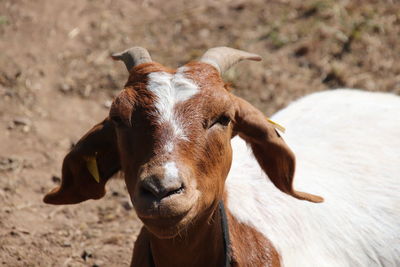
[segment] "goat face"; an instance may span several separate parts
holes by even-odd
[[[206,52],[199,62],[193,62],[175,70],[171,70],[151,61],[150,57],[145,49],[136,47],[114,56],[114,58],[124,60],[130,75],[124,89],[113,102],[108,118],[91,129],[64,158],[62,173],[62,185],[45,195],[44,202],[54,204],[73,204],[89,199],[98,199],[105,195],[105,183],[116,172],[121,169],[125,174],[125,181],[134,206],[140,218],[152,233],[161,238],[171,238],[190,225],[203,222],[208,219],[223,196],[224,192],[224,183],[230,168],[232,155],[230,139],[238,133],[251,147],[256,159],[274,185],[282,191],[296,198],[318,202],[323,201],[320,197],[294,190],[292,186],[295,167],[295,156],[262,113],[245,101],[231,94],[219,74],[242,59],[259,60],[257,55],[225,47],[213,48]],[[93,175],[93,164],[88,164],[88,158],[92,163],[97,162],[96,171]]]
[[[138,216],[153,233],[161,237],[170,237],[176,234],[197,216],[207,214],[207,210],[213,209],[222,197],[224,185],[231,163],[231,154],[230,140],[232,136],[232,122],[235,112],[230,93],[226,89],[217,70],[209,64],[201,63],[192,63],[173,71],[167,69],[156,63],[140,64],[132,70],[130,78],[125,88],[115,100],[110,111],[110,117],[115,123],[122,168],[125,174],[126,184]]]

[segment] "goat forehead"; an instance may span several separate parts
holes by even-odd
[[[163,111],[171,111],[176,103],[187,100],[199,92],[199,88],[194,82],[194,81],[186,77],[184,73],[187,68],[183,67],[179,68],[175,74],[171,74],[166,72],[153,72],[148,75],[148,82],[147,89],[154,93],[157,99],[156,107]]]
[[[172,139],[178,138],[179,139],[187,139],[187,134],[185,130],[190,121],[188,118],[183,118],[182,114],[177,113],[175,108],[177,104],[188,100],[200,92],[199,88],[194,81],[186,77],[185,76],[186,67],[180,67],[175,74],[164,72],[153,72],[148,75],[147,89],[153,93],[155,97],[155,103],[154,103],[157,115],[156,118],[158,124],[167,124],[171,126],[173,130]],[[167,150],[172,150],[171,144],[172,140],[167,140]]]

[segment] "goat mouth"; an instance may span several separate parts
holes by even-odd
[[[176,194],[180,194],[184,192],[185,189],[183,185],[181,187],[175,190],[168,192],[164,198],[169,197]]]
[[[162,211],[163,207],[161,207],[157,212],[149,214],[150,213],[144,214],[137,212],[138,216],[148,230],[158,238],[163,239],[168,239],[173,238],[186,229],[191,223],[195,215],[197,210],[195,202],[194,204],[190,205],[188,209],[184,212],[178,213],[177,214],[175,209],[172,213],[168,208],[168,212]]]
[[[178,221],[187,215],[192,208],[196,202],[198,197],[197,194],[192,193],[187,190],[183,187],[182,187],[170,192],[161,199],[149,194],[142,194],[136,195],[133,199],[133,204],[136,210],[138,217],[143,220],[149,219],[156,220],[167,220]]]
[[[134,207],[138,216],[148,230],[156,236],[163,239],[172,238],[178,234],[190,224],[198,209],[200,195],[201,195],[199,191],[193,188],[186,187],[177,189],[175,192],[161,199],[141,194],[140,193],[132,197]]]

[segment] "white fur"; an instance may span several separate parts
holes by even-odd
[[[169,153],[173,151],[174,145],[172,141],[170,140],[166,143],[165,147],[165,151]]]
[[[149,79],[147,88],[155,94],[157,98],[156,104],[156,108],[158,112],[160,123],[169,123],[173,128],[174,134],[173,139],[177,138],[180,139],[187,139],[187,136],[184,130],[184,121],[174,112],[174,108],[177,103],[188,100],[199,91],[198,87],[192,80],[188,79],[184,76],[185,67],[180,67],[175,75],[163,72],[153,72],[148,75]],[[171,144],[167,142],[166,149],[168,151],[172,151]]]
[[[366,92],[343,89],[316,93],[301,99],[276,114],[273,119],[287,128],[287,132],[283,137],[296,154],[297,164],[295,179],[295,189],[324,196],[325,202],[317,204],[295,199],[281,192],[273,186],[261,169],[241,138],[232,139],[233,155],[233,164],[227,182],[229,201],[229,210],[241,221],[254,227],[268,238],[277,249],[285,267],[319,267],[400,266],[400,97],[388,94]]]
[[[164,171],[165,171],[164,175],[164,179],[169,180],[175,181],[176,180],[179,178],[179,172],[177,167],[175,163],[176,162],[167,162],[164,166]]]

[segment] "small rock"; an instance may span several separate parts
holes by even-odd
[[[25,117],[18,117],[14,119],[8,124],[7,129],[11,130],[17,127],[21,127],[22,131],[26,133],[30,131],[32,123],[30,119]]]
[[[61,92],[66,93],[71,91],[71,86],[65,83],[63,83],[59,86],[61,87],[59,88]]]
[[[133,206],[131,202],[129,201],[126,201],[122,202],[122,207],[123,205],[124,209],[128,211],[133,209]]]
[[[85,250],[84,250],[81,255],[81,258],[85,261],[89,258],[93,257],[92,256],[92,253]]]
[[[14,170],[18,168],[22,165],[22,161],[18,159],[14,158],[4,158],[0,157],[0,171],[10,171]]]
[[[18,117],[13,119],[13,123],[18,126],[19,125],[26,126],[30,126],[31,124],[31,120],[29,118],[25,117]]]
[[[19,236],[19,234],[15,231],[10,231],[10,235],[13,236]]]
[[[25,125],[24,127],[23,125],[22,131],[26,133],[30,131],[31,127],[29,125]]]
[[[8,130],[11,130],[15,128],[15,124],[12,120],[11,123],[10,121],[7,127]]]
[[[68,37],[71,39],[75,38],[80,32],[80,29],[77,27],[73,29],[68,33]]]
[[[246,7],[247,6],[243,3],[241,3],[239,4],[234,6],[233,9],[237,11],[241,11],[245,9]]]
[[[65,242],[61,244],[61,247],[71,247],[71,244],[67,242]]]
[[[61,183],[61,178],[58,176],[53,175],[51,178],[54,183],[59,184]]]
[[[30,235],[30,232],[27,230],[22,230],[21,228],[20,232],[26,235]]]
[[[104,105],[105,108],[110,108],[112,104],[112,100],[109,100],[105,101],[103,105]]]
[[[92,91],[92,86],[90,85],[86,85],[84,90],[83,92],[83,96],[85,97],[89,97]]]
[[[307,46],[302,46],[298,48],[294,51],[294,55],[297,57],[301,57],[307,55],[309,51],[309,47]]]

